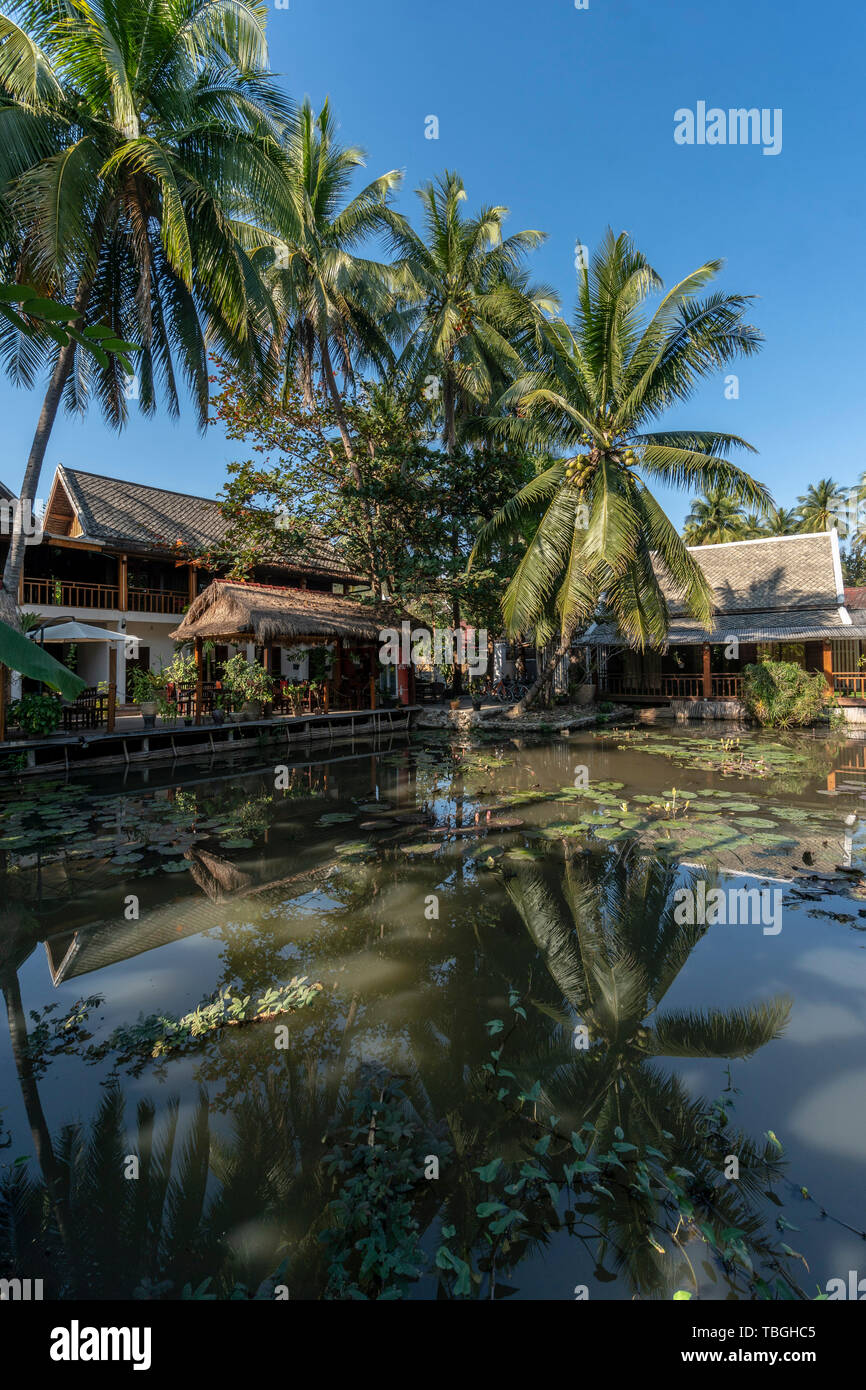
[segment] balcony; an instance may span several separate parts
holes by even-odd
[[[119,585],[111,585],[54,579],[24,578],[22,588],[22,602],[42,608],[48,607],[102,609],[121,609]],[[127,611],[139,613],[181,615],[189,600],[187,591],[165,590],[130,586],[127,595]]]
[[[120,605],[119,587],[112,585],[93,583],[70,582],[58,579],[42,579],[24,578],[22,602],[43,607],[75,607],[95,609],[118,609]]]
[[[128,611],[144,613],[158,613],[176,615],[181,615],[189,601],[188,591],[163,590],[130,586],[128,590]]]

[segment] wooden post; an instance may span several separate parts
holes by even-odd
[[[369,679],[370,701],[370,708],[375,711],[376,708],[376,687],[375,678],[372,674]]]
[[[339,695],[342,676],[342,639],[337,637],[336,642],[335,656],[333,672],[334,693],[337,699],[337,707],[339,707]]]
[[[109,649],[109,669],[108,692],[107,725],[107,731],[110,733],[114,732],[116,715],[117,673],[117,649],[115,644],[111,643]]]
[[[194,704],[194,722],[197,727],[202,721],[203,689],[203,645],[201,637],[195,637],[194,648],[196,668],[196,680]]]
[[[188,601],[191,606],[197,595],[197,570],[193,565],[188,565]]]
[[[704,642],[703,647],[703,699],[710,699],[712,695],[711,656],[710,644]]]
[[[834,689],[833,660],[831,643],[829,639],[825,639],[822,644],[822,668],[826,683],[831,694]]]
[[[18,589],[18,604],[21,605],[24,601],[24,567],[22,563],[22,569],[19,576]]]
[[[329,697],[330,685],[327,679],[324,683],[323,698],[324,713],[326,714],[329,712],[330,702]]]
[[[118,576],[119,606],[120,610],[125,612],[128,608],[128,559],[126,555],[120,555],[118,558]]]

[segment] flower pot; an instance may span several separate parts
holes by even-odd
[[[480,712],[482,705],[481,701],[473,699],[472,702],[472,707],[475,712]]]
[[[450,709],[453,711],[459,710],[462,701],[458,698],[449,700]]]
[[[243,703],[240,712],[241,719],[248,723],[262,718],[262,707],[259,701],[248,700]]]
[[[212,720],[215,725],[222,726],[224,722],[224,713],[222,709],[215,709],[212,712]]]
[[[158,708],[158,701],[143,701],[139,703],[139,708],[142,715],[146,719],[153,719],[157,712]],[[152,723],[146,727],[153,727]]]
[[[577,688],[577,705],[589,705],[594,701],[596,692],[596,686],[591,683],[582,683]]]

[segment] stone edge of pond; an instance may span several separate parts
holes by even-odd
[[[460,732],[481,728],[518,734],[525,732],[578,730],[596,725],[600,716],[608,724],[634,715],[634,710],[628,706],[614,706],[602,715],[596,706],[569,706],[552,710],[530,711],[519,717],[514,717],[505,710],[496,708],[478,711],[467,709],[453,711],[448,708],[423,709],[416,717],[413,729],[450,728]]]

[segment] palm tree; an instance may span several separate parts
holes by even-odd
[[[691,395],[703,377],[739,356],[758,351],[761,335],[744,321],[747,297],[718,293],[697,297],[720,269],[721,261],[708,261],[668,291],[648,321],[640,313],[645,300],[662,282],[625,233],[616,238],[611,231],[580,276],[573,328],[560,321],[545,324],[538,368],[521,376],[500,398],[499,432],[532,446],[567,450],[519,492],[478,535],[477,552],[503,534],[526,536],[526,550],[505,594],[503,612],[510,635],[535,627],[537,639],[546,642],[559,633],[552,656],[516,713],[532,700],[569,649],[574,631],[593,616],[602,593],[627,642],[638,648],[665,642],[669,614],[658,572],[665,573],[698,621],[709,622],[712,596],[702,572],[648,488],[646,479],[683,487],[720,488],[758,510],[770,505],[768,490],[724,457],[727,451],[752,448],[739,437],[711,430],[650,429],[655,418]]]
[[[742,505],[722,487],[707,488],[701,497],[694,499],[683,530],[683,539],[690,545],[719,543],[745,538],[746,520]]]
[[[757,539],[765,537],[767,532],[766,528],[767,520],[766,516],[762,515],[755,511],[745,513],[743,517],[744,539]]]
[[[561,876],[528,866],[510,868],[504,884],[567,1011],[540,1004],[548,1014],[560,1016],[566,1053],[549,1044],[540,1058],[520,1059],[520,1079],[540,1080],[539,1108],[556,1114],[565,1134],[590,1121],[594,1127],[586,1158],[605,1153],[624,1130],[633,1145],[651,1144],[667,1155],[667,1169],[676,1164],[690,1171],[706,1205],[704,1216],[716,1233],[709,1243],[721,1249],[732,1226],[750,1234],[754,1251],[774,1263],[776,1258],[752,1204],[777,1164],[769,1139],[760,1147],[743,1134],[712,1134],[706,1102],[691,1099],[678,1076],[664,1076],[658,1065],[661,1059],[747,1058],[782,1035],[790,1015],[791,999],[779,995],[737,1008],[699,1012],[661,1007],[708,926],[677,922],[677,888],[693,886],[696,876],[682,878],[682,867],[625,851],[596,862],[567,855]],[[664,1276],[665,1257],[654,1259],[647,1238],[653,1210],[640,1207],[631,1191],[598,1218],[638,1294],[656,1294]],[[725,1153],[739,1154],[741,1182],[718,1184],[717,1177]],[[576,1020],[586,1028],[588,1048],[576,1051],[570,1037]],[[707,1228],[694,1213],[694,1237],[706,1239]]]
[[[795,534],[802,529],[800,517],[795,509],[778,508],[772,507],[769,512],[765,524],[765,535],[772,536],[783,536]]]
[[[390,336],[399,331],[390,268],[355,253],[360,243],[381,229],[388,197],[402,179],[397,169],[377,177],[347,202],[347,189],[356,170],[364,164],[364,150],[337,143],[336,126],[327,100],[317,117],[306,100],[285,144],[289,165],[287,192],[291,219],[274,254],[263,250],[259,259],[271,266],[268,277],[281,322],[272,351],[282,360],[286,392],[292,379],[299,378],[307,407],[314,404],[314,375],[318,364],[324,389],[334,411],[345,454],[355,487],[361,490],[363,481],[342,397],[335,375],[335,364],[347,381],[353,380],[355,368],[368,363],[380,368],[393,364]],[[378,567],[372,508],[364,503],[371,580],[375,583]]]
[[[416,190],[423,206],[423,236],[416,232],[402,216],[389,216],[398,282],[411,307],[408,338],[398,366],[434,403],[441,403],[441,440],[449,460],[457,449],[461,423],[492,401],[522,370],[537,342],[544,314],[559,307],[552,289],[531,285],[522,264],[527,254],[546,239],[539,230],[522,230],[505,237],[502,230],[509,210],[503,206],[484,206],[473,216],[464,215],[465,187],[458,173],[445,171],[442,176]],[[456,631],[460,627],[460,600],[455,588],[452,597],[452,621]],[[461,689],[461,668],[455,667],[455,687]],[[454,536],[453,553],[459,554],[459,537]]]
[[[840,509],[844,506],[844,499],[840,485],[830,478],[824,478],[809,486],[805,495],[798,497],[798,512],[800,523],[798,529],[808,532],[821,532],[830,530],[838,525]]]
[[[264,368],[257,327],[270,302],[250,253],[272,238],[267,228],[292,223],[285,196],[285,157],[279,144],[292,108],[268,76],[262,0],[151,0],[144,6],[137,0],[20,0],[0,22],[0,175],[4,276],[71,303],[75,330],[100,325],[108,349],[130,340],[141,346],[136,366],[139,405],[148,414],[157,408],[157,380],[169,413],[178,414],[180,381],[184,380],[203,428],[208,410],[208,348],[213,347],[247,373]],[[0,326],[0,354],[16,380],[31,385],[44,368],[50,376],[21,488],[22,501],[34,502],[45,451],[60,404],[79,409],[95,393],[108,420],[119,428],[126,420],[129,388],[122,364],[112,355],[98,360],[69,333],[53,341],[44,334],[22,352],[21,335],[8,321]],[[8,616],[23,562],[23,537],[15,537],[7,559],[0,600]]]

